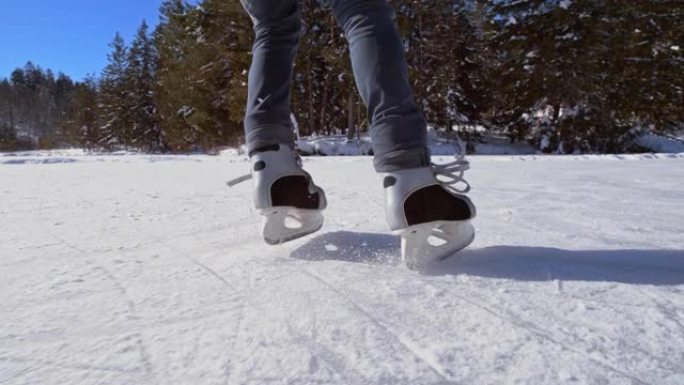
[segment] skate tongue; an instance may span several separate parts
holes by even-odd
[[[231,188],[248,180],[252,179],[252,174],[246,174],[239,177],[229,181],[226,183],[229,188]]]

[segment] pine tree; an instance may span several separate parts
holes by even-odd
[[[0,125],[2,125],[5,133],[12,132],[16,134],[14,114],[14,88],[8,79],[2,79],[0,82]]]
[[[74,86],[73,82],[68,76],[61,74],[56,75],[50,70],[44,70],[40,67],[29,62],[23,67],[13,71],[10,78],[0,81],[0,123],[4,123],[26,141],[47,148],[63,144],[58,128],[58,124]]]
[[[218,146],[238,143],[243,136],[243,122],[246,93],[247,70],[249,65],[250,39],[251,29],[249,19],[239,3],[210,0],[203,1],[199,7],[189,7],[180,1],[166,0],[162,7],[162,21],[155,34],[157,49],[159,53],[157,104],[160,118],[166,133],[170,147],[175,150],[184,150],[197,148],[208,149]]]
[[[16,144],[17,137],[17,133],[15,128],[11,126],[9,122],[0,122],[0,151],[11,151],[16,149],[17,143]]]
[[[185,117],[192,112],[186,101],[188,93],[192,91],[189,86],[185,71],[185,59],[188,55],[188,47],[189,43],[187,19],[187,7],[182,0],[165,0],[160,9],[160,22],[154,33],[155,48],[158,53],[158,64],[156,74],[157,81],[154,96],[154,100],[157,107],[157,120],[163,128],[169,148],[174,151],[187,149],[189,144],[196,142],[197,136],[192,127],[185,121]]]
[[[322,8],[316,0],[301,1],[301,11],[303,19],[303,33],[300,39],[299,49],[294,68],[292,94],[292,110],[299,124],[300,135],[333,134],[350,129],[355,130],[361,123],[357,111],[363,106],[358,96],[351,68],[346,39],[329,10]]]
[[[148,24],[143,20],[128,52],[127,67],[125,73],[125,85],[131,109],[129,111],[131,122],[131,142],[137,147],[147,151],[159,151],[165,148],[162,133],[156,119],[156,106],[154,100],[156,53],[154,45],[148,34]]]
[[[128,50],[122,37],[118,32],[110,45],[112,50],[108,57],[109,62],[102,73],[98,106],[98,115],[100,123],[100,145],[105,148],[115,149],[121,147],[126,150],[134,143],[131,125],[131,114],[132,104],[127,91],[126,75],[128,68]]]
[[[207,100],[202,105],[206,119],[202,129],[212,145],[235,145],[243,139],[243,123],[247,93],[247,75],[250,62],[251,42],[250,35],[252,30],[249,18],[238,2],[227,2],[219,0],[204,0],[199,8],[195,9],[198,27],[195,31],[196,51],[200,61],[199,71],[193,81],[195,86]]]
[[[97,81],[92,77],[88,77],[82,82],[76,83],[75,88],[71,94],[60,125],[61,130],[65,139],[65,143],[91,150],[100,148],[102,141],[100,135],[102,134],[98,122],[98,96]]]
[[[597,2],[589,0],[558,1],[525,0],[521,1],[501,1],[495,5],[492,19],[497,34],[491,42],[498,55],[496,86],[496,106],[492,115],[516,137],[529,137],[545,151],[568,153],[576,151],[623,152],[631,147],[638,126],[666,129],[682,121],[682,60],[676,44],[684,37],[681,26],[682,8],[670,1],[656,2]]]

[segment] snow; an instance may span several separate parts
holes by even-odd
[[[541,150],[544,150],[550,146],[550,140],[548,136],[547,135],[543,135],[541,140],[540,147]]]
[[[604,156],[474,156],[468,177],[479,213],[475,223],[479,235],[471,247],[450,260],[418,273],[398,264],[399,241],[387,232],[382,209],[382,183],[373,171],[371,157],[305,157],[305,167],[328,193],[327,222],[319,234],[271,248],[258,239],[258,218],[252,209],[250,183],[227,189],[224,182],[249,170],[244,156],[211,156],[86,155],[58,153],[0,156],[0,384],[36,384],[484,384],[637,384],[678,385],[684,383],[684,190],[684,154]],[[72,163],[34,162],[34,159],[75,159]]]
[[[296,145],[300,151],[306,154],[314,154],[330,156],[341,155],[349,156],[358,155],[365,155],[372,154],[372,148],[370,138],[366,136],[361,137],[360,140],[355,139],[347,139],[347,137],[342,135],[333,135],[331,136],[320,136],[304,137],[297,140]]]
[[[304,137],[297,140],[296,145],[300,152],[307,154],[312,154],[330,156],[350,156],[369,155],[373,153],[372,148],[371,141],[369,136],[363,136],[359,139],[347,139],[347,137],[342,135],[338,136],[331,136]],[[433,155],[454,155],[458,150],[458,144],[455,142],[448,143],[444,140],[433,137],[429,137],[428,144]]]
[[[372,155],[371,139],[368,135],[364,135],[359,138],[349,139],[343,135],[333,135],[329,136],[319,136],[301,137],[295,142],[299,151],[307,155],[342,156]],[[535,154],[535,149],[524,143],[518,143],[512,144],[508,141],[495,136],[489,135],[486,143],[475,143],[475,150],[477,154],[488,155],[514,155]],[[436,156],[449,156],[460,152],[458,142],[454,139],[448,141],[439,135],[431,126],[428,130],[428,146],[432,154]],[[479,125],[468,129],[481,132],[485,129]],[[465,127],[454,126],[453,130],[457,132],[466,131]]]

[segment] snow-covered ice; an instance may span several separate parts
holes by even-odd
[[[305,166],[328,194],[327,223],[316,235],[277,247],[264,246],[258,235],[259,220],[252,209],[249,182],[229,190],[224,182],[247,171],[248,164],[239,156],[87,156],[77,152],[0,156],[0,384],[128,384],[629,384],[684,385],[684,155],[473,157],[468,177],[479,212],[476,242],[468,249],[442,264],[417,273],[399,265],[399,240],[387,233],[382,210],[382,187],[368,157],[305,158]]]

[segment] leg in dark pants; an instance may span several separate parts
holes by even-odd
[[[241,0],[254,22],[255,39],[253,46],[253,54],[248,83],[248,96],[245,121],[246,141],[250,153],[256,149],[276,144],[293,145],[294,137],[290,115],[290,91],[293,65],[301,27],[301,21],[297,0]]]
[[[394,23],[392,10],[385,0],[327,0],[326,2],[331,8],[349,43],[352,65],[358,89],[364,102],[368,108],[375,159],[375,169],[380,172],[429,166],[429,154],[426,141],[426,123],[414,100],[410,85],[402,44]],[[297,0],[242,0],[253,21],[256,35],[253,52],[253,59],[249,77],[249,91],[245,123],[248,151],[279,143],[291,145],[293,140],[292,127],[290,120],[289,99],[293,63],[301,24]]]
[[[415,103],[409,82],[406,61],[401,40],[394,25],[393,12],[385,0],[330,0],[330,5],[338,23],[344,31],[349,44],[352,64],[357,86],[363,100],[367,107],[371,126],[371,135],[375,156],[375,167],[378,172],[385,172],[399,169],[423,167],[429,165],[429,153],[426,141],[426,121]]]

